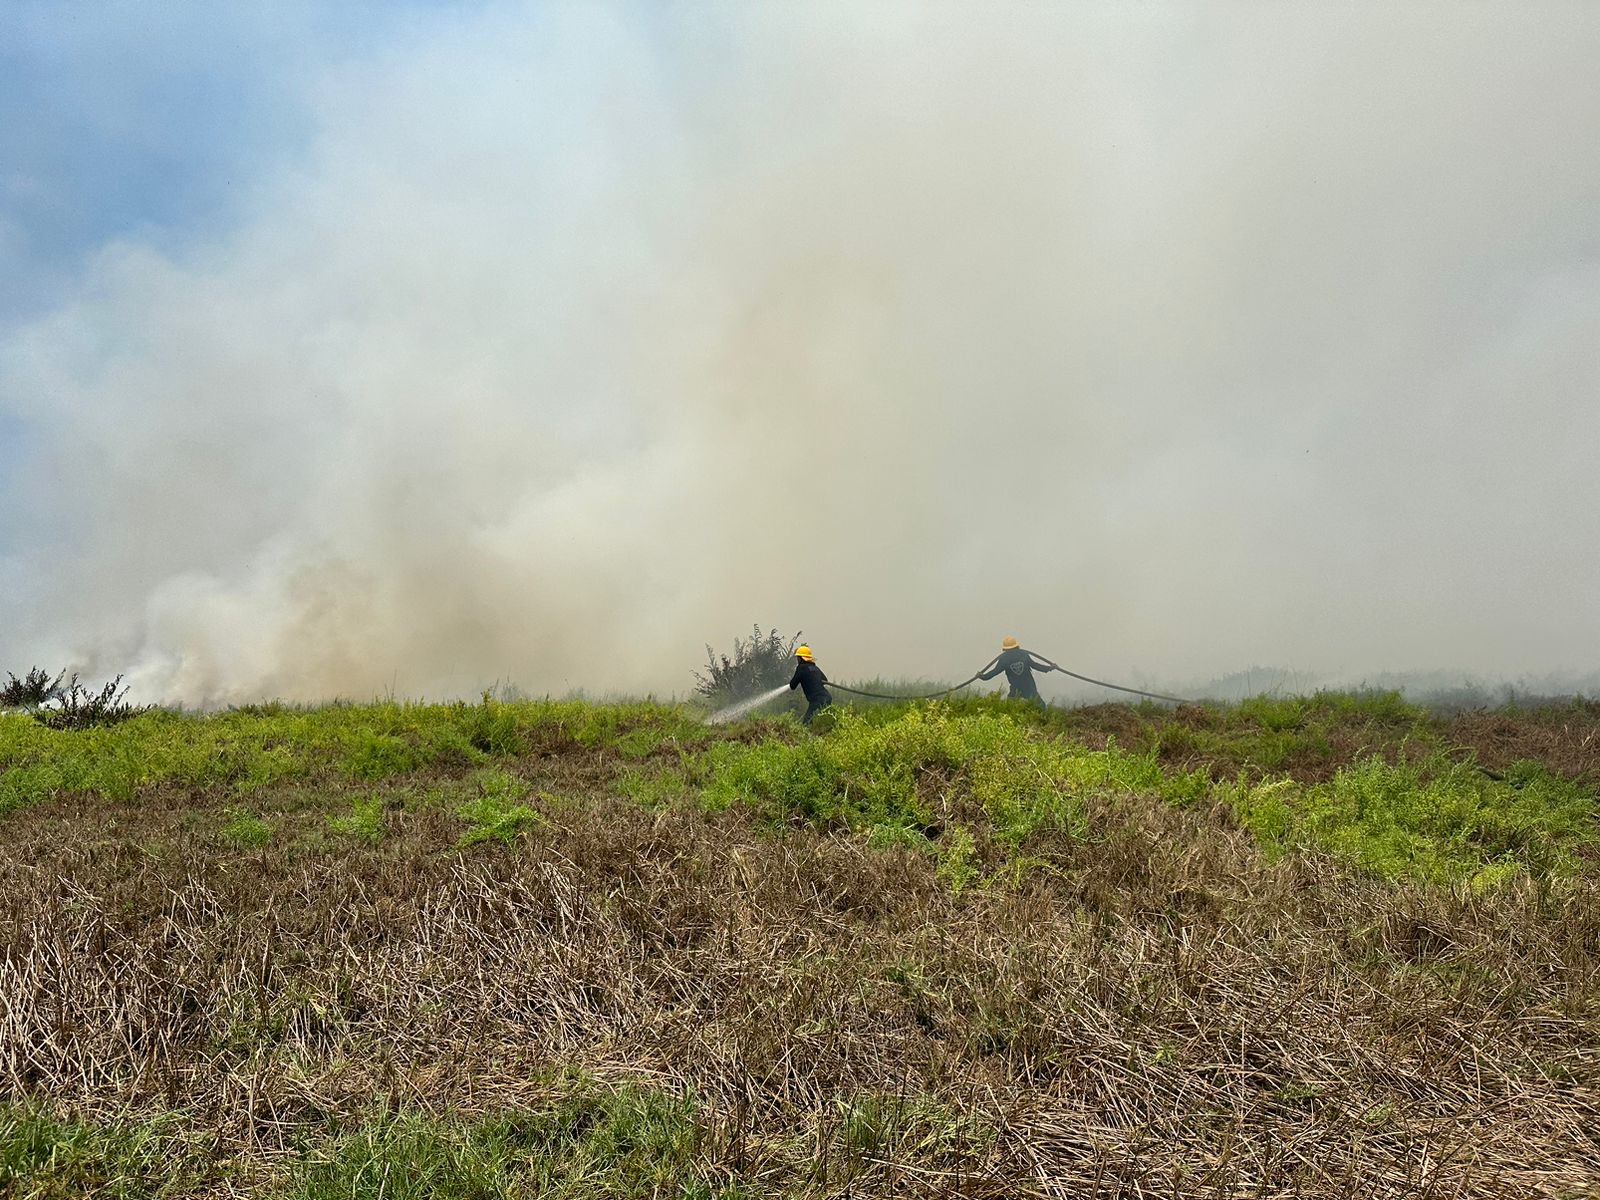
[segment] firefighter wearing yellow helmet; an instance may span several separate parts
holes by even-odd
[[[826,687],[827,677],[816,664],[812,650],[808,645],[803,644],[795,648],[796,668],[789,685],[790,691],[801,687],[809,704],[802,719],[803,723],[809,725],[817,712],[833,703],[833,698]]]
[[[992,679],[1004,672],[1009,686],[1008,698],[1023,699],[1042,706],[1044,702],[1039,695],[1033,676],[1033,671],[1049,672],[1057,669],[1051,664],[1040,659],[1021,647],[1017,639],[1010,635],[1003,639],[1001,652],[991,664],[979,673],[978,678],[984,680]]]

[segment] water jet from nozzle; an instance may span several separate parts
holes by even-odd
[[[789,689],[788,685],[780,685],[767,692],[751,697],[713,713],[706,719],[708,724],[720,724],[735,720],[768,702],[779,697]]]

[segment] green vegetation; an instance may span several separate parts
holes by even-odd
[[[795,668],[794,649],[803,640],[800,632],[787,638],[771,628],[764,634],[759,625],[754,625],[749,639],[735,639],[732,654],[719,654],[706,645],[707,662],[704,672],[695,672],[695,693],[714,709],[770,690],[788,682]]]
[[[748,804],[770,820],[867,830],[880,845],[981,813],[995,842],[1015,850],[1043,830],[1087,836],[1083,797],[1121,792],[1156,795],[1179,802],[1201,796],[1207,783],[1201,772],[1165,772],[1151,755],[1127,754],[1114,747],[1094,751],[1042,735],[992,704],[959,710],[938,704],[839,710],[830,714],[826,735],[797,741],[723,742],[685,759],[678,770],[712,808]],[[947,869],[960,887],[971,879],[972,834],[954,828]]]
[[[1097,710],[1038,710],[985,697],[926,704],[841,705],[824,716],[817,736],[800,736],[787,721],[748,722],[728,731],[708,729],[682,706],[483,699],[477,704],[333,706],[316,710],[264,705],[205,717],[158,711],[112,727],[65,732],[18,719],[0,724],[0,814],[61,794],[91,794],[122,803],[161,785],[220,789],[239,798],[285,785],[343,778],[373,784],[426,771],[478,771],[476,793],[458,805],[466,844],[509,841],[540,819],[520,778],[494,763],[588,749],[630,761],[616,789],[645,804],[747,805],[769,821],[863,830],[881,845],[955,823],[981,822],[979,837],[1014,852],[1043,830],[1092,838],[1082,805],[1086,796],[1145,795],[1180,804],[1226,805],[1274,854],[1304,846],[1379,875],[1487,885],[1517,876],[1567,874],[1599,838],[1593,788],[1525,760],[1496,780],[1448,749],[1424,711],[1391,694],[1323,694],[1188,709],[1186,721],[1155,705],[1115,706],[1120,725],[1096,746],[1080,736]],[[383,837],[383,799],[373,794],[327,822],[334,832],[376,843]],[[271,825],[241,807],[222,830],[235,845],[257,847],[271,840]],[[971,867],[974,852],[945,848]],[[950,866],[965,887],[973,876]]]
[[[1480,888],[1524,874],[1540,877],[1571,874],[1578,866],[1577,854],[1600,843],[1594,794],[1534,763],[1521,764],[1508,780],[1492,780],[1479,771],[1437,754],[1420,763],[1391,763],[1377,757],[1362,759],[1324,783],[1301,787],[1289,778],[1234,788],[1229,795],[1236,813],[1266,844],[1280,851],[1300,846],[1314,847],[1354,866],[1390,878],[1413,875],[1438,883],[1467,881]]]
[[[740,1133],[693,1095],[627,1085],[608,1087],[582,1077],[564,1082],[564,1093],[539,1106],[514,1108],[480,1118],[381,1108],[344,1127],[331,1122],[303,1140],[255,1191],[278,1200],[535,1200],[628,1200],[667,1196],[688,1200],[757,1200],[823,1184],[846,1189],[886,1159],[945,1156],[987,1147],[995,1132],[930,1102],[872,1092],[843,1100],[818,1124],[748,1153],[742,1179],[708,1166]],[[76,1200],[82,1196],[177,1197],[217,1184],[246,1184],[234,1166],[208,1155],[205,1138],[173,1114],[145,1121],[60,1120],[33,1105],[0,1105],[0,1193],[23,1200]]]
[[[282,1200],[425,1200],[445,1196],[462,1200],[498,1200],[519,1196],[575,1200],[668,1196],[735,1199],[737,1191],[720,1189],[698,1175],[695,1159],[701,1138],[696,1106],[690,1098],[627,1086],[611,1093],[590,1085],[546,1109],[514,1111],[477,1121],[436,1120],[409,1113],[384,1113],[310,1151],[294,1168]]]
[[[570,748],[608,749],[638,755],[667,742],[697,743],[707,733],[689,710],[653,704],[593,705],[576,701],[499,701],[486,696],[481,703],[340,705],[314,709],[265,704],[208,716],[158,711],[113,726],[71,731],[53,730],[27,719],[0,720],[0,814],[58,795],[80,793],[126,802],[144,790],[164,785],[225,789],[244,795],[288,782],[336,778],[373,782],[431,768],[463,768],[536,751],[551,753]]]
[[[267,845],[272,840],[272,827],[255,813],[242,809],[229,811],[227,821],[222,828],[223,837],[239,848],[254,849]]]
[[[463,847],[491,840],[509,846],[520,832],[540,822],[542,818],[534,809],[520,802],[529,789],[516,777],[502,770],[489,770],[478,776],[478,795],[461,806],[457,812],[468,827],[461,840]]]
[[[382,797],[376,795],[353,801],[350,812],[346,815],[330,816],[327,824],[333,832],[374,844],[382,840],[385,828]]]
[[[20,1200],[71,1200],[99,1196],[155,1200],[190,1195],[217,1171],[204,1138],[182,1132],[182,1120],[171,1114],[142,1121],[100,1125],[79,1120],[60,1120],[32,1106],[0,1104],[0,1194]]]

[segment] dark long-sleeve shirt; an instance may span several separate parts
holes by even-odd
[[[1038,693],[1032,672],[1036,670],[1047,672],[1056,669],[1021,648],[1004,650],[990,668],[980,673],[979,678],[985,680],[994,678],[1004,672],[1010,689],[1009,695],[1014,698],[1038,699]]]
[[[814,704],[823,701],[831,701],[831,696],[825,686],[827,678],[820,668],[814,663],[802,659],[798,661],[794,675],[789,685],[790,691],[798,687],[803,689],[807,701]]]

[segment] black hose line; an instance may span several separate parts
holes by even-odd
[[[1061,673],[1094,685],[1159,700],[1182,704],[1194,703],[1194,701],[1162,694],[1140,690],[1093,679],[1066,669],[1040,655],[1042,660]]]
[[[856,695],[887,700],[921,700],[941,698],[961,689],[978,679],[978,674],[977,673],[961,683],[937,692],[915,695],[878,693],[850,687],[830,681],[825,685],[831,689]]]
[[[830,682],[826,685],[833,689],[850,694],[886,700],[925,700],[945,697],[975,682],[996,663],[995,659],[963,682],[948,688],[926,694],[912,695],[895,695],[868,691]],[[1042,656],[1035,656],[1054,670],[1079,680],[1101,687],[1173,703],[1184,704],[1193,702],[1181,698],[1140,690],[1093,679],[1069,670]]]

